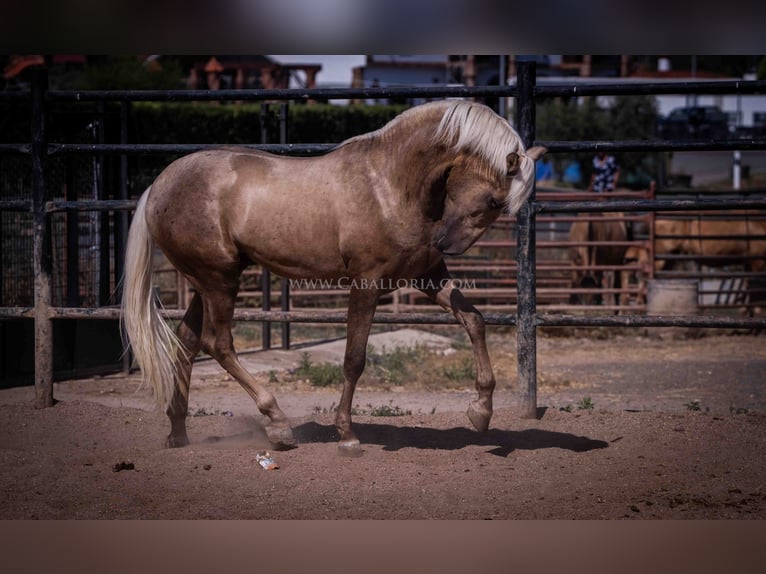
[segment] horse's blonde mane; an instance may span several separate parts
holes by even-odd
[[[507,155],[512,152],[523,154],[525,150],[521,139],[512,127],[489,107],[477,103],[448,101],[442,118],[434,136],[434,142],[453,146],[454,151],[467,151],[481,157],[497,172],[505,174],[507,170]]]
[[[342,145],[367,140],[385,139],[396,131],[402,122],[415,122],[420,118],[429,118],[435,115],[440,118],[432,139],[433,145],[445,145],[456,153],[465,152],[481,158],[490,170],[504,177],[507,172],[507,155],[514,152],[521,156],[520,173],[511,181],[508,197],[508,210],[510,214],[516,213],[527,196],[531,187],[529,183],[534,176],[534,161],[525,155],[525,148],[520,137],[510,124],[485,105],[464,101],[446,100],[424,104],[411,108],[398,116],[378,130],[346,140]]]

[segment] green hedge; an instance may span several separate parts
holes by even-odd
[[[227,104],[219,105],[203,103],[135,103],[132,114],[136,133],[136,141],[143,143],[198,143],[253,144],[261,143],[260,104]],[[336,143],[353,136],[380,128],[405,108],[401,106],[369,106],[359,105],[337,106],[325,104],[293,105],[288,108],[288,143]],[[279,143],[278,105],[272,105],[270,109],[267,128],[270,143]]]
[[[262,143],[261,134],[260,103],[135,102],[131,105],[129,143],[208,143],[230,145]],[[588,99],[582,106],[560,99],[541,103],[537,110],[537,138],[541,140],[592,140],[651,139],[657,117],[656,100],[647,96],[616,97],[613,107],[602,107],[596,98]],[[338,106],[321,103],[308,104],[294,103],[289,106],[288,127],[288,143],[338,143],[352,136],[378,129],[404,110],[407,106],[359,105]],[[98,114],[95,103],[52,104],[48,124],[50,142],[93,142],[93,132],[87,127]],[[0,102],[0,141],[21,143],[29,140],[29,102]],[[644,188],[657,171],[662,154],[615,154],[622,167],[621,185]],[[556,170],[560,172],[569,161],[576,160],[581,164],[583,177],[580,186],[586,185],[590,176],[592,153],[551,154]],[[105,127],[105,142],[119,142],[119,106],[110,103],[106,106]],[[279,143],[278,102],[270,106],[267,129],[269,143]],[[153,174],[157,166],[167,162],[170,157],[143,157],[139,162]]]
[[[134,143],[161,143],[174,144],[217,143],[229,145],[261,143],[260,104],[228,104],[160,102],[135,102],[131,107],[129,142]],[[404,110],[407,106],[361,105],[340,106],[325,104],[293,104],[288,107],[288,143],[338,143],[350,137],[378,129]],[[51,106],[47,125],[50,142],[93,142],[86,126],[98,115],[96,104],[79,103],[69,106],[58,104]],[[0,142],[23,143],[30,140],[29,118],[30,112],[29,102],[0,102]],[[105,109],[105,142],[119,142],[119,106],[110,103]],[[278,103],[270,106],[267,124],[269,143],[279,143]]]

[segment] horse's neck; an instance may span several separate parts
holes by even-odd
[[[344,148],[345,153],[359,156],[359,164],[375,171],[377,177],[386,178],[390,184],[389,189],[401,199],[409,203],[414,201],[425,204],[428,200],[432,182],[442,175],[446,168],[455,159],[456,155],[433,143],[432,138],[438,124],[424,121],[397,125],[392,129],[373,138],[360,138],[349,142]]]

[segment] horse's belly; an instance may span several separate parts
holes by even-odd
[[[294,279],[329,279],[342,277],[347,274],[341,259],[337,259],[316,253],[315,257],[307,258],[301,257],[299,253],[287,253],[282,250],[249,249],[251,250],[243,250],[243,254],[251,261],[262,266],[283,277]]]
[[[233,236],[235,242],[239,251],[250,260],[263,266],[284,277],[297,278],[314,278],[334,277],[344,274],[344,264],[337,243],[330,233],[311,225],[294,225],[280,222],[280,218],[271,218],[265,216],[254,218],[244,231]]]

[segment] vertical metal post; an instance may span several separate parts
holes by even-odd
[[[263,268],[262,271],[261,281],[262,297],[262,310],[267,311],[271,310],[271,279],[270,270]],[[265,321],[262,324],[262,348],[266,350],[271,349],[271,322]]]
[[[80,255],[79,240],[79,226],[80,214],[76,211],[68,211],[65,215],[66,219],[67,245],[66,251],[67,255],[66,265],[67,269],[66,296],[66,305],[70,307],[76,307],[80,305],[80,287],[79,282],[80,272],[79,259]],[[64,159],[66,188],[65,197],[69,202],[78,200],[75,172],[75,157],[71,154],[67,154]],[[71,132],[67,129],[67,140],[74,141]]]
[[[499,55],[499,85],[505,87],[507,84],[507,55]],[[507,98],[503,96],[499,98],[498,105],[498,112],[500,116],[507,119]]]
[[[115,263],[115,281],[117,298],[121,300],[121,288],[120,279],[124,271],[124,259],[128,227],[128,212],[123,210],[115,213],[115,239],[114,243]],[[125,153],[119,155],[119,180],[117,188],[117,199],[128,200],[128,159]],[[120,106],[120,144],[128,144],[128,131],[129,101],[121,101]]]
[[[33,68],[31,86],[32,110],[31,123],[33,234],[35,353],[35,407],[42,408],[53,406],[54,402],[53,391],[53,328],[50,312],[52,300],[51,275],[52,263],[50,236],[50,220],[46,211],[47,194],[45,176],[45,169],[47,146],[45,125],[46,121],[46,95],[48,88],[47,68]]]
[[[532,193],[517,216],[517,257],[518,261],[517,294],[517,366],[518,378],[521,389],[521,402],[522,416],[529,418],[537,418],[536,355],[536,242],[535,212],[531,207],[535,194],[534,187]],[[526,147],[532,146],[535,136],[535,103],[534,96],[536,77],[536,64],[532,61],[517,60],[517,77],[516,124],[519,133]]]
[[[271,278],[269,269],[262,268],[261,286],[262,294],[262,310],[267,311],[271,309]],[[269,104],[261,104],[260,111],[261,133],[261,143],[264,144],[268,143],[268,126]],[[271,349],[271,323],[267,321],[262,323],[262,349]]]
[[[642,270],[642,273],[646,273],[648,280],[653,280],[655,277],[655,267],[656,223],[656,211],[652,210],[648,212],[648,226],[649,230],[648,247],[648,252],[646,268]],[[654,200],[656,199],[656,188],[652,186],[650,189],[650,195],[649,199]]]
[[[110,214],[107,210],[98,214],[99,238],[99,273],[98,306],[108,305],[111,293],[111,279],[110,266],[111,262],[110,251]],[[108,200],[108,193],[106,189],[104,171],[105,163],[103,154],[96,154],[93,164],[96,171],[94,181],[96,186],[95,195],[96,200]],[[105,102],[99,101],[97,108],[96,133],[96,142],[102,146],[105,142]]]
[[[288,143],[288,103],[283,103],[280,108],[280,114],[279,118],[280,128],[280,143],[284,145]],[[290,311],[290,287],[288,279],[283,277],[281,280],[281,311]],[[283,350],[290,350],[290,323],[285,321],[281,323],[281,344]]]
[[[116,212],[115,225],[115,280],[117,301],[122,301],[122,283],[121,278],[124,272],[125,253],[127,241],[127,235],[129,228],[129,212],[123,211]],[[128,187],[128,159],[126,154],[120,154],[118,198],[122,200],[128,199],[129,192]],[[128,144],[129,101],[122,101],[120,105],[120,144]],[[132,362],[131,350],[122,354],[122,373],[129,373]],[[177,274],[178,280],[182,282],[181,275]]]

